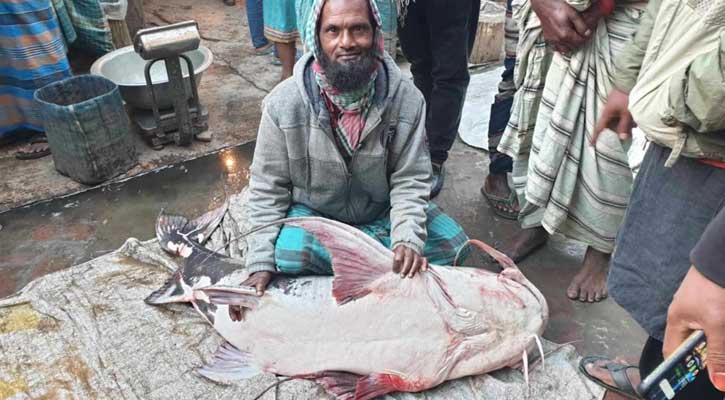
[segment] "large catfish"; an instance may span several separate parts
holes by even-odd
[[[275,280],[262,298],[252,295],[247,288],[215,287],[187,290],[186,298],[228,342],[220,347],[210,364],[200,370],[204,376],[219,381],[242,379],[265,373],[316,379],[340,399],[366,400],[395,391],[416,392],[431,388],[447,380],[484,373],[521,363],[521,355],[532,349],[547,323],[548,309],[544,297],[536,287],[526,279],[510,259],[482,243],[474,241],[499,260],[504,269],[498,274],[479,269],[430,265],[429,269],[411,279],[403,279],[391,271],[394,253],[360,231],[341,223],[316,217],[286,219],[280,222],[301,227],[315,235],[330,254],[335,277],[283,277]],[[244,306],[243,321],[231,321],[228,311],[229,305]]]

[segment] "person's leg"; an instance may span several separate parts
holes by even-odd
[[[328,253],[314,235],[299,227],[284,225],[281,229],[275,245],[275,262],[280,272],[295,275],[329,275],[333,274],[330,257]],[[294,204],[288,212],[287,217],[303,217],[322,216],[319,213],[301,204]]]
[[[474,0],[459,0],[455,6],[443,1],[429,1],[425,5],[432,63],[431,73],[433,84],[429,101],[429,112],[426,126],[432,162],[439,164],[444,163],[457,134],[469,79],[468,66],[469,46],[469,37],[474,30],[471,24],[477,24],[477,14],[472,15],[471,10]],[[427,31],[418,31],[419,38]]]
[[[404,56],[410,62],[414,83],[424,96],[426,103],[427,114],[429,114],[430,98],[433,85],[431,77],[432,62],[430,48],[430,44],[428,40],[428,23],[426,18],[425,9],[427,2],[432,0],[419,0],[408,5],[406,17],[400,24],[398,30],[398,36]],[[429,120],[427,116],[426,128]]]
[[[286,79],[292,75],[295,61],[296,49],[295,43],[299,35],[297,28],[297,14],[294,0],[264,0],[263,8],[264,20],[264,29],[265,37],[275,43],[277,55],[282,64],[281,81]]]
[[[578,300],[582,302],[598,302],[606,298],[608,294],[606,285],[606,281],[609,267],[610,258],[610,254],[599,251],[588,246],[581,269],[573,279],[566,291],[568,297],[573,300]]]
[[[516,49],[518,38],[518,30],[512,16],[512,0],[508,0],[505,24],[505,54],[504,65],[505,69],[502,75],[502,80],[499,85],[499,91],[491,107],[488,134],[489,160],[489,173],[486,177],[482,191],[494,208],[502,217],[513,218],[518,215],[519,205],[515,195],[509,185],[507,174],[512,172],[513,160],[508,156],[498,151],[497,148],[510,118],[511,109],[516,88],[513,79],[516,60]]]
[[[271,45],[264,35],[263,0],[246,0],[246,10],[249,29],[253,47],[258,50],[271,48]]]
[[[296,49],[295,42],[287,43],[283,43],[277,42],[276,45],[277,54],[282,64],[282,70],[280,78],[280,82],[292,76],[293,74],[293,70],[296,59]]]
[[[539,225],[538,227],[528,228],[519,230],[513,237],[508,240],[506,245],[502,246],[499,250],[511,258],[513,261],[518,263],[527,257],[536,250],[544,245],[548,241],[549,235],[547,231]]]
[[[465,261],[470,252],[469,246],[464,247],[469,239],[461,226],[454,220],[433,203],[429,203],[427,214],[427,226],[428,238],[425,245],[423,256],[427,258],[429,263],[437,265],[453,265],[457,255],[458,255],[457,263],[459,264]]]
[[[725,195],[725,170],[710,166],[690,158],[682,157],[670,168],[664,166],[672,151],[651,142],[635,181],[629,207],[617,237],[615,251],[612,257],[608,279],[608,294],[635,319],[649,335],[663,341],[668,309],[674,295],[691,265],[690,253],[713,217],[722,208]]]

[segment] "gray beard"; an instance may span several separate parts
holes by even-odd
[[[322,53],[319,61],[324,70],[326,79],[329,85],[341,92],[348,92],[358,90],[368,84],[371,76],[376,67],[376,59],[373,57],[372,52],[368,51],[362,55],[359,61],[352,63],[339,63],[331,60],[326,54]]]

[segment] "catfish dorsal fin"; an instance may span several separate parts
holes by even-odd
[[[361,231],[343,223],[319,217],[288,218],[285,223],[300,227],[313,234],[327,250],[330,255],[335,276],[333,282],[333,296],[340,305],[363,297],[371,292],[371,284],[386,273],[392,272],[393,254],[390,250]]]

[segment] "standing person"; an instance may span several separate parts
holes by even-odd
[[[626,147],[614,138],[600,141],[594,146],[589,145],[596,122],[604,106],[604,99],[612,86],[611,63],[621,54],[626,42],[636,31],[639,18],[647,2],[639,1],[615,3],[611,0],[601,0],[595,3],[554,0],[522,1],[518,10],[519,22],[522,29],[518,56],[521,63],[518,77],[526,80],[516,94],[512,119],[498,149],[514,158],[514,184],[519,196],[521,230],[503,251],[515,260],[520,260],[545,243],[550,234],[558,233],[588,245],[580,270],[565,292],[570,299],[585,302],[597,302],[607,297],[606,279],[610,256],[614,248],[614,241],[628,204],[632,183],[632,174],[628,163]],[[540,48],[544,40],[555,52]]]
[[[264,34],[267,39],[275,44],[277,55],[282,65],[282,69],[280,82],[292,76],[294,66],[296,58],[296,42],[299,35],[297,24],[296,0],[263,0],[263,8]]]
[[[596,356],[583,359],[581,365],[594,381],[611,390],[632,395],[641,375],[646,376],[695,329],[704,329],[708,344],[707,357],[708,373],[699,376],[678,395],[677,399],[722,400],[725,387],[725,192],[725,62],[725,1],[651,0],[637,35],[617,63],[617,78],[597,128],[597,133],[610,129],[594,139],[597,143],[608,138],[630,139],[632,125],[636,122],[650,143],[635,182],[630,206],[617,238],[617,247],[612,259],[608,284],[613,297],[650,335],[641,353],[639,368]]]
[[[273,53],[273,44],[264,36],[264,25],[263,0],[246,0],[246,12],[250,34],[255,54],[258,55],[267,55]]]
[[[497,150],[498,145],[509,121],[516,87],[514,81],[514,70],[516,62],[516,49],[518,42],[518,28],[512,14],[512,0],[508,0],[507,5],[504,28],[505,32],[505,49],[504,70],[494,102],[491,106],[488,131],[489,161],[489,172],[481,189],[481,193],[497,215],[503,218],[516,220],[518,217],[519,207],[515,192],[509,187],[508,178],[508,173],[512,172],[513,159]]]
[[[51,83],[72,76],[66,53],[66,47],[56,14],[49,0],[27,0],[20,2],[6,1],[0,2],[0,58],[0,139],[5,138],[22,130],[26,131],[43,132],[43,122],[33,97],[35,90]],[[16,154],[16,158],[25,159],[39,158],[51,153],[44,135],[40,135],[33,139],[30,145],[22,149]]]
[[[262,117],[250,176],[249,219],[252,226],[260,226],[286,217],[321,216],[351,224],[392,250],[396,257],[390,267],[403,278],[412,278],[425,271],[429,262],[445,265],[451,264],[468,239],[458,224],[429,201],[431,166],[425,139],[425,106],[423,97],[410,81],[404,78],[394,61],[384,52],[380,18],[373,0],[315,0],[306,27],[306,44],[310,51],[297,62],[293,77],[277,86],[264,100]],[[275,273],[319,275],[333,274],[329,255],[313,235],[297,227],[284,226],[267,228],[250,236],[247,268],[251,275],[242,285],[256,287],[260,296]],[[240,317],[237,310],[232,312],[232,318]]]
[[[415,84],[425,97],[426,103],[426,131],[431,154],[433,177],[431,197],[435,197],[443,187],[444,177],[443,165],[458,132],[462,109],[469,81],[468,60],[474,41],[480,7],[480,0],[460,0],[454,5],[436,0],[418,0],[414,1],[399,0],[399,25],[398,34],[404,55],[411,64],[411,70]]]

